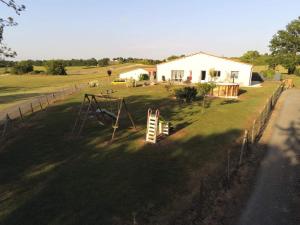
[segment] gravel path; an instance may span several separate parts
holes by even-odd
[[[282,105],[272,125],[271,134],[268,145],[268,150],[259,171],[253,192],[240,219],[239,225],[295,225],[300,224],[300,90],[293,89],[284,92],[280,100]]]

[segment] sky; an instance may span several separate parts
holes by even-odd
[[[6,28],[4,35],[5,43],[18,53],[17,60],[28,59],[67,59],[76,58],[131,57],[161,59],[173,55],[189,54],[202,51],[222,56],[239,56],[248,50],[257,50],[262,53],[268,52],[268,45],[271,38],[278,30],[283,29],[292,20],[298,18],[300,10],[300,0],[176,0],[94,0],[15,0],[26,6],[26,11],[19,16],[15,15],[13,11],[2,4],[0,6],[0,17],[14,16],[19,26]]]

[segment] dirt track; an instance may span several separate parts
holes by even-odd
[[[268,143],[268,150],[266,155],[259,170],[255,186],[248,203],[239,221],[238,225],[293,225],[300,224],[300,90],[293,89],[284,92],[280,100],[282,106],[277,114],[273,115],[274,122],[270,124],[271,131]]]

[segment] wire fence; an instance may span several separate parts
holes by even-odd
[[[263,109],[259,114],[256,120],[254,120],[252,128],[244,131],[238,139],[232,144],[230,148],[226,149],[224,153],[218,160],[217,166],[211,171],[200,177],[200,190],[198,194],[195,198],[191,206],[183,213],[189,215],[189,220],[193,219],[194,209],[198,209],[195,217],[204,219],[209,212],[209,208],[208,205],[214,204],[214,199],[219,198],[218,194],[230,189],[234,181],[235,176],[243,165],[251,164],[253,167],[253,158],[257,158],[261,151],[255,151],[258,142],[265,128],[273,110],[277,102],[283,91],[291,87],[290,85],[286,85],[286,82],[282,82],[267,101]],[[175,224],[186,224],[191,221],[183,221],[179,219]]]
[[[88,84],[76,84],[71,86],[63,88],[60,90],[55,92],[42,95],[32,98],[21,103],[0,111],[0,139],[4,138],[13,128],[17,122],[24,122],[25,117],[32,114],[45,109],[52,104],[56,102],[64,100],[68,96],[72,95],[79,92],[88,86]]]
[[[267,102],[263,109],[259,114],[258,118],[253,122],[251,133],[251,142],[254,143],[259,140],[267,124],[267,123],[272,111],[274,108],[279,98],[282,93],[286,88],[284,83],[282,83],[267,101]]]

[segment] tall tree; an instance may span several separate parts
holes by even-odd
[[[290,74],[294,73],[294,72],[296,68],[300,63],[300,17],[297,18],[299,19],[294,20],[290,23],[287,25],[285,30],[280,30],[275,34],[270,42],[270,49],[274,58],[273,62],[279,63],[283,65],[284,67],[288,69],[288,73]]]
[[[260,53],[257,51],[247,51],[246,54],[245,52],[241,58],[242,61],[248,63],[254,64],[254,61],[258,59],[260,57]]]
[[[4,28],[10,26],[16,26],[17,24],[12,17],[8,17],[7,19],[3,18],[0,18],[0,58],[8,57],[12,57],[16,56],[16,52],[15,52],[10,48],[6,46],[3,42],[3,36]],[[20,15],[21,12],[25,10],[25,6],[24,5],[20,5],[15,2],[15,0],[0,0],[0,4],[1,3],[8,7],[13,9],[17,15]]]

